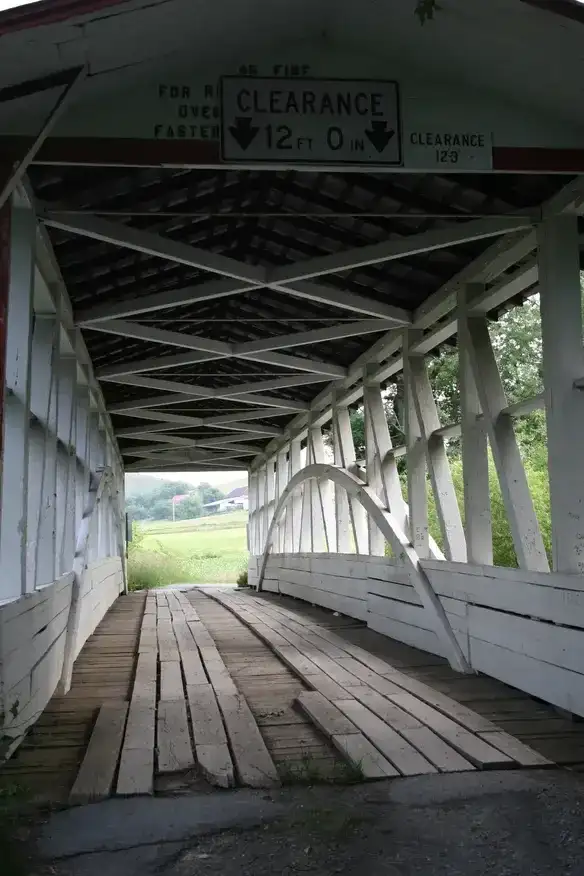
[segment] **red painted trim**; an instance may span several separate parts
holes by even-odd
[[[0,15],[0,35],[65,21],[95,12],[125,2],[125,0],[38,0],[40,1],[24,6],[5,10]]]
[[[34,163],[41,164],[156,167],[165,165],[222,166],[217,141],[124,139],[108,138],[63,138],[53,137],[46,140],[35,157]],[[558,149],[531,147],[493,147],[493,170],[500,172],[564,173],[584,173],[584,149]],[[12,136],[0,137],[0,162],[10,164],[20,159],[33,142],[32,138]]]
[[[584,172],[584,149],[571,148],[567,149],[527,147],[493,147],[493,170],[499,171],[543,173],[564,173],[568,174]]]
[[[10,275],[11,219],[11,205],[10,200],[0,210],[0,474],[2,469],[3,454],[5,373],[6,339]]]
[[[158,166],[166,164],[185,165],[220,164],[219,144],[215,141],[183,140],[158,140],[103,138],[65,138],[51,137],[46,140],[35,157],[34,163],[96,165],[141,166]],[[7,163],[17,160],[32,144],[33,138],[10,136],[0,137],[0,160]]]

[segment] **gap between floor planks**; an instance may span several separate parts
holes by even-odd
[[[519,765],[524,766],[542,766],[551,764],[548,760],[476,713],[399,671],[394,667],[362,649],[349,644],[333,633],[292,613],[253,597],[206,591],[208,595],[230,610],[263,639],[329,706],[329,713],[352,718],[353,734],[334,732],[335,721],[324,731],[339,748],[337,737],[343,737],[343,748],[349,759],[353,760],[347,748],[347,737],[360,732],[403,775]],[[298,704],[310,714],[306,706],[310,699],[301,694]]]

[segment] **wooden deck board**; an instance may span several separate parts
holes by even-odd
[[[30,730],[23,744],[0,770],[0,787],[18,784],[29,798],[39,803],[58,804],[66,803],[84,758],[100,709],[105,702],[116,700],[129,700],[137,653],[141,622],[146,598],[144,593],[136,592],[118,598],[85,644],[74,664],[71,689],[66,696],[54,695],[35,725]]]
[[[265,600],[249,595],[216,592],[210,595],[243,619],[248,626],[259,634],[282,659],[286,659],[286,649],[293,647],[300,657],[293,654],[289,664],[309,686],[309,663],[318,666],[344,693],[337,692],[330,700],[349,716],[375,746],[405,775],[416,771],[458,771],[475,765],[481,768],[524,765],[541,765],[546,759],[523,745],[483,715],[403,671],[403,661],[398,666],[376,657],[372,660],[360,646],[352,644],[329,630],[323,636],[321,627],[279,606],[265,605]],[[419,721],[420,726],[407,727],[413,717]],[[428,666],[434,670],[441,666],[432,660]],[[393,709],[383,705],[384,701],[392,704]],[[363,698],[373,707],[370,711]],[[513,750],[513,740],[519,744]],[[289,644],[281,645],[282,638]]]
[[[157,719],[157,765],[159,773],[171,773],[192,768],[195,763],[190,737],[184,697],[170,701],[160,700],[158,704]]]
[[[76,805],[106,799],[111,793],[124,733],[128,707],[128,702],[109,702],[102,705],[97,719],[82,763],[69,797],[69,804]]]

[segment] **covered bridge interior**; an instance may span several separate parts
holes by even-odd
[[[4,371],[0,553],[0,718],[12,752],[58,689],[66,693],[80,649],[125,587],[124,471],[250,471],[249,582],[260,591],[277,591],[363,621],[374,631],[447,660],[460,673],[482,672],[572,714],[584,716],[584,470],[579,463],[584,419],[584,364],[580,275],[584,182],[584,124],[581,117],[584,8],[577,2],[446,0],[440,4],[407,2],[205,3],[196,13],[188,0],[147,3],[142,0],[46,0],[0,13],[0,354]],[[537,293],[541,305],[543,394],[511,406],[506,399],[489,333],[490,322]],[[547,556],[514,431],[514,418],[538,408],[546,410],[553,555]],[[442,422],[426,364],[445,344],[458,346],[461,423]],[[517,569],[493,566],[488,471],[491,451],[517,556]],[[385,392],[398,384],[404,441],[393,447],[384,408]],[[446,449],[451,438],[462,440],[464,501],[457,501]],[[365,410],[365,455],[359,460],[351,434],[350,409]],[[441,536],[439,545],[428,534],[428,483],[432,489]]]

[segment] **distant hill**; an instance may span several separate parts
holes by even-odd
[[[150,475],[138,473],[128,473],[125,477],[125,494],[127,498],[150,494],[160,487],[165,481],[162,479]]]
[[[164,484],[170,482],[165,479],[146,474],[138,473],[128,473],[125,477],[125,490],[126,500],[135,497],[148,495],[158,489]],[[229,494],[232,490],[246,486],[248,482],[247,475],[243,474],[238,476],[234,476],[233,480],[217,485],[224,495]],[[203,482],[206,480],[204,473],[201,473],[200,481]],[[194,483],[192,489],[196,489]]]
[[[247,474],[236,477],[231,481],[220,484],[220,488],[226,496],[233,490],[244,487],[247,487],[248,483],[248,479]]]

